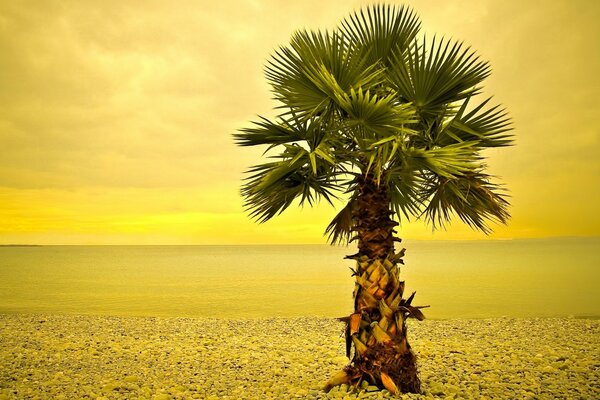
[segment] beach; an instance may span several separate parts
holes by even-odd
[[[326,380],[346,364],[342,324],[334,319],[313,317],[237,319],[127,317],[25,314],[0,314],[0,399],[188,399],[263,399],[394,398],[389,393],[365,388],[353,392],[343,385],[325,394],[321,389]],[[418,359],[423,391],[422,395],[403,395],[402,398],[533,399],[600,399],[600,320],[567,318],[495,318],[410,321],[408,335]]]

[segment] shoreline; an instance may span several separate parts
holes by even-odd
[[[0,310],[0,319],[4,316],[23,316],[34,317],[38,316],[45,317],[77,317],[100,318],[121,318],[128,319],[143,318],[155,319],[176,320],[180,319],[187,320],[207,320],[244,321],[279,320],[310,319],[336,320],[344,316],[314,315],[303,316],[299,315],[248,316],[221,316],[208,317],[201,315],[171,315],[149,314],[108,313],[88,312],[81,313],[71,312],[28,312],[5,310]],[[432,317],[426,316],[426,321],[469,321],[492,320],[529,320],[533,321],[542,320],[589,320],[593,321],[600,320],[600,315],[569,315],[515,316],[503,315],[501,316],[494,316],[478,317],[474,316],[460,317]]]
[[[331,318],[309,317],[235,318],[113,316],[26,314],[0,314],[0,399],[41,398],[73,398],[238,399],[264,399],[393,398],[386,392],[348,392],[345,387],[336,388],[327,394],[320,390],[326,380],[346,364],[341,323]],[[418,357],[423,390],[423,395],[404,395],[403,398],[493,398],[504,399],[600,398],[600,321],[596,319],[570,318],[507,318],[498,318],[409,321],[408,338]]]

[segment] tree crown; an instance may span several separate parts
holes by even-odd
[[[278,49],[268,62],[265,72],[281,111],[275,120],[261,118],[234,135],[240,146],[266,145],[272,161],[252,166],[241,189],[251,217],[263,222],[282,212],[296,200],[312,205],[321,198],[329,202],[343,193],[349,196],[348,202],[327,228],[331,242],[344,242],[350,238],[352,206],[355,202],[357,177],[369,175],[386,188],[392,209],[399,220],[424,217],[435,228],[442,227],[455,215],[473,228],[490,233],[489,221],[505,223],[509,216],[507,196],[485,171],[483,149],[511,145],[511,123],[504,108],[488,105],[490,99],[478,100],[483,80],[490,75],[490,65],[461,43],[442,38],[418,39],[420,24],[414,12],[406,7],[376,5],[352,13],[333,31],[299,31],[294,34],[289,45]]]

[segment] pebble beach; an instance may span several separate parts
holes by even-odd
[[[354,392],[343,385],[326,394],[321,390],[326,380],[346,364],[341,322],[325,318],[219,319],[3,314],[0,318],[0,399],[303,399],[386,399],[395,397],[385,391],[375,391],[370,386]],[[409,321],[409,338],[418,358],[423,391],[422,395],[401,395],[405,399],[439,398],[447,399],[600,399],[600,319],[526,319],[496,318],[472,320],[462,319]]]

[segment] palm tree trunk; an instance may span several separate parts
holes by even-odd
[[[354,293],[354,313],[342,320],[346,322],[346,350],[349,357],[353,346],[354,350],[351,363],[327,383],[326,390],[343,383],[359,386],[363,381],[394,393],[407,392],[420,393],[420,385],[416,365],[416,358],[407,340],[405,319],[410,316],[423,320],[423,315],[418,308],[410,305],[414,294],[403,300],[404,282],[399,280],[399,269],[397,264],[402,262],[404,249],[395,253],[394,242],[401,241],[394,236],[394,227],[399,224],[392,220],[388,197],[384,185],[378,185],[370,174],[359,178],[357,203],[353,213],[354,227],[358,241],[358,254],[346,257],[356,259],[356,281]]]

